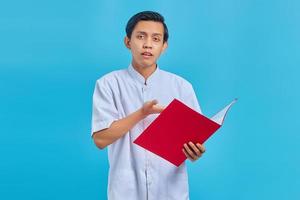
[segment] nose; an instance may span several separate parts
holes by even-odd
[[[148,48],[152,49],[152,43],[151,38],[147,38],[149,39],[146,39],[143,45],[143,48],[148,49]]]

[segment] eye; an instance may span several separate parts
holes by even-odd
[[[144,35],[137,35],[138,40],[139,39],[143,39],[144,37]]]
[[[155,42],[159,42],[161,40],[160,37],[153,37],[153,39]]]

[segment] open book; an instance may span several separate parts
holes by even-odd
[[[186,157],[182,151],[184,143],[188,143],[190,141],[202,144],[217,130],[222,126],[226,115],[229,109],[238,99],[235,99],[229,104],[211,118],[210,119],[192,109],[177,99],[174,99],[160,114],[136,139],[134,143],[159,156],[179,167],[186,159]]]

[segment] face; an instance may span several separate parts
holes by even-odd
[[[163,24],[159,22],[149,21],[139,21],[136,25],[132,33],[131,38],[125,37],[124,41],[127,48],[131,50],[132,54],[132,61],[133,65],[140,68],[151,67],[155,67],[157,60],[161,54],[167,47],[167,42],[163,42],[164,29]]]

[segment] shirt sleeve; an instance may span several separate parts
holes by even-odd
[[[108,81],[103,79],[99,79],[96,83],[93,95],[92,119],[92,126],[91,135],[92,137],[95,132],[111,127],[109,126],[115,121],[119,119],[119,116],[118,111],[115,104],[113,92],[111,88],[108,83]]]

